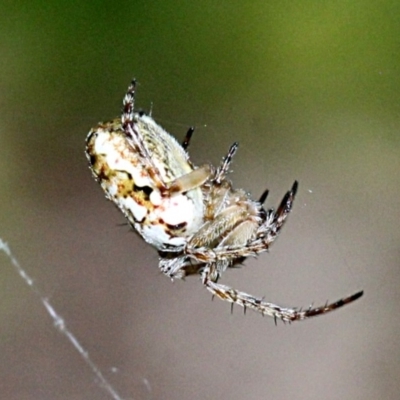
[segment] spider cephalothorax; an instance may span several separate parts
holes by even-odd
[[[200,274],[203,284],[214,295],[233,304],[237,304],[284,321],[301,320],[328,312],[351,302],[362,296],[362,291],[333,303],[306,309],[284,308],[219,283],[219,277],[226,269],[240,263],[246,258],[266,251],[277,236],[291,210],[298,185],[296,180],[276,210],[262,208],[268,192],[264,192],[259,201],[252,200],[247,192],[241,189],[234,189],[227,176],[232,159],[238,147],[237,143],[233,144],[217,169],[207,164],[200,167],[193,166],[186,151],[194,128],[190,129],[181,145],[149,116],[142,113],[134,112],[135,84],[133,80],[124,98],[122,116],[110,122],[99,124],[89,132],[86,144],[86,153],[92,173],[103,189],[106,195],[123,213],[131,225],[145,240],[159,251],[160,259],[159,266],[162,272],[171,278],[182,278],[191,274]]]

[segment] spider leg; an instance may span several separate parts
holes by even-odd
[[[268,210],[266,213],[267,215],[264,222],[261,226],[259,230],[259,236],[262,238],[262,242],[267,249],[277,237],[287,218],[292,208],[294,199],[297,192],[299,182],[295,181],[292,186],[292,187],[285,195],[276,211],[272,210]],[[259,252],[257,243],[255,243],[255,251]]]
[[[214,181],[216,184],[220,184],[228,173],[228,169],[232,160],[233,157],[237,151],[238,147],[239,146],[237,142],[234,142],[231,146],[226,156],[223,158],[222,163],[218,168],[215,175]]]
[[[136,79],[133,79],[127,91],[123,100],[123,108],[121,118],[122,125],[125,132],[127,131],[127,126],[133,127],[134,119],[134,109],[135,97],[136,83]]]
[[[121,117],[122,128],[130,145],[141,155],[143,160],[146,160],[147,168],[148,173],[160,189],[164,192],[168,189],[167,188],[162,179],[159,170],[154,163],[152,158],[144,143],[143,136],[138,132],[135,119],[134,107],[135,101],[136,81],[134,78],[127,90],[127,91],[123,100],[123,107]]]
[[[306,310],[301,311],[301,310],[297,311],[292,320],[300,320],[320,315],[327,313],[348,304],[358,299],[364,294],[362,290],[358,292],[345,298],[339,300],[332,303],[327,303],[323,306],[317,307],[310,307]]]
[[[298,186],[298,181],[295,181],[293,184],[291,189],[286,193],[279,206],[276,212],[276,214],[274,220],[275,221],[277,225],[276,229],[279,230],[282,226],[285,220],[290,212],[291,211],[294,199],[297,192]]]
[[[246,246],[223,246],[210,249],[204,246],[203,247],[187,246],[186,253],[201,262],[213,262],[224,258],[233,261],[238,258],[245,258],[251,256],[255,256],[260,253],[267,251],[269,247],[278,235],[292,208],[293,203],[298,186],[298,182],[296,180],[290,189],[285,195],[276,211],[272,209],[265,211],[265,219],[258,228],[255,239],[246,244]]]
[[[269,191],[267,188],[262,194],[259,199],[258,202],[261,204],[263,204],[266,200],[268,196],[269,192]]]
[[[305,310],[294,308],[285,308],[272,303],[265,302],[262,298],[258,298],[244,292],[238,291],[228,286],[217,283],[215,278],[219,276],[215,269],[215,264],[208,264],[202,272],[202,282],[213,295],[221,299],[240,306],[246,310],[248,308],[260,313],[264,316],[266,315],[275,319],[275,321],[280,320],[287,322],[302,320],[327,313],[355,301],[363,295],[363,290],[352,295],[335,302],[319,307],[311,307]]]
[[[190,141],[195,129],[194,127],[190,127],[187,132],[185,137],[181,145],[184,150],[188,150],[187,149],[190,143]]]
[[[123,108],[121,118],[122,127],[128,139],[133,147],[143,156],[143,160],[146,160],[148,164],[147,169],[152,178],[157,184],[164,194],[175,194],[185,192],[200,186],[210,178],[214,172],[210,165],[204,165],[194,170],[189,173],[178,178],[166,185],[163,181],[159,170],[153,162],[153,157],[149,152],[143,141],[142,135],[139,134],[137,130],[134,112],[134,108],[136,84],[136,80],[134,78],[127,90],[123,102]],[[194,130],[192,126],[188,131],[182,145],[187,148]]]
[[[159,252],[159,267],[162,273],[168,276],[171,280],[178,279],[183,279],[188,276],[193,275],[198,275],[200,270],[204,269],[204,263],[199,263],[194,260],[192,260],[183,255],[177,256],[173,253]]]
[[[163,254],[160,251],[159,267],[162,273],[163,273],[173,280],[174,278],[178,279],[182,279],[186,276],[184,268],[186,262],[185,257],[172,257],[167,254]]]

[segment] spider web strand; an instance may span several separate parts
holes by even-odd
[[[107,380],[99,368],[90,357],[88,353],[73,333],[67,328],[64,320],[57,312],[46,297],[41,292],[33,280],[20,265],[19,263],[12,253],[7,243],[0,238],[0,251],[4,252],[11,262],[12,265],[24,281],[31,289],[43,305],[53,321],[54,327],[64,336],[65,336],[89,367],[98,380],[99,386],[109,393],[114,400],[123,400],[112,386]]]

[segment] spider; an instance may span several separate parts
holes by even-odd
[[[133,79],[123,100],[122,116],[106,123],[100,123],[88,133],[86,144],[86,154],[91,171],[109,199],[122,211],[129,223],[144,240],[156,248],[159,254],[159,268],[167,277],[182,279],[187,275],[199,274],[203,285],[215,296],[230,303],[254,310],[262,314],[287,322],[305,319],[327,313],[354,301],[362,296],[363,290],[333,303],[303,309],[282,307],[220,283],[219,278],[226,269],[243,263],[246,258],[267,251],[280,232],[291,210],[298,186],[297,180],[285,195],[277,209],[265,209],[263,205],[269,192],[264,192],[258,201],[252,200],[248,193],[241,189],[234,189],[227,177],[232,159],[238,148],[238,144],[234,142],[218,167],[207,164],[197,167],[192,163],[187,152],[194,129],[190,127],[181,145],[150,116],[134,110],[136,83]]]

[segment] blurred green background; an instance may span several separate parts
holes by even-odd
[[[400,135],[400,3],[393,1],[317,1],[186,2],[170,1],[1,2],[0,7],[0,237],[9,243],[15,256],[50,300],[124,399],[377,399],[397,399],[400,388],[398,303],[400,279],[399,261]],[[91,178],[83,152],[86,133],[99,121],[116,117],[120,111],[122,98],[132,76],[138,79],[137,108],[151,110],[154,118],[180,140],[190,125],[197,127],[190,149],[193,163],[218,162],[233,141],[241,142],[233,167],[232,181],[257,196],[267,187],[271,190],[268,206],[275,206],[296,178],[301,185],[291,218],[270,254],[246,262],[246,268],[224,274],[222,282],[283,305],[298,306],[333,300],[364,287],[366,294],[359,302],[328,316],[288,327],[237,310],[230,316],[228,305],[211,299],[196,278],[172,284],[157,269],[157,253],[119,223],[125,222]],[[57,331],[38,300],[2,254],[0,282],[0,393],[8,399],[109,399],[78,355]]]

